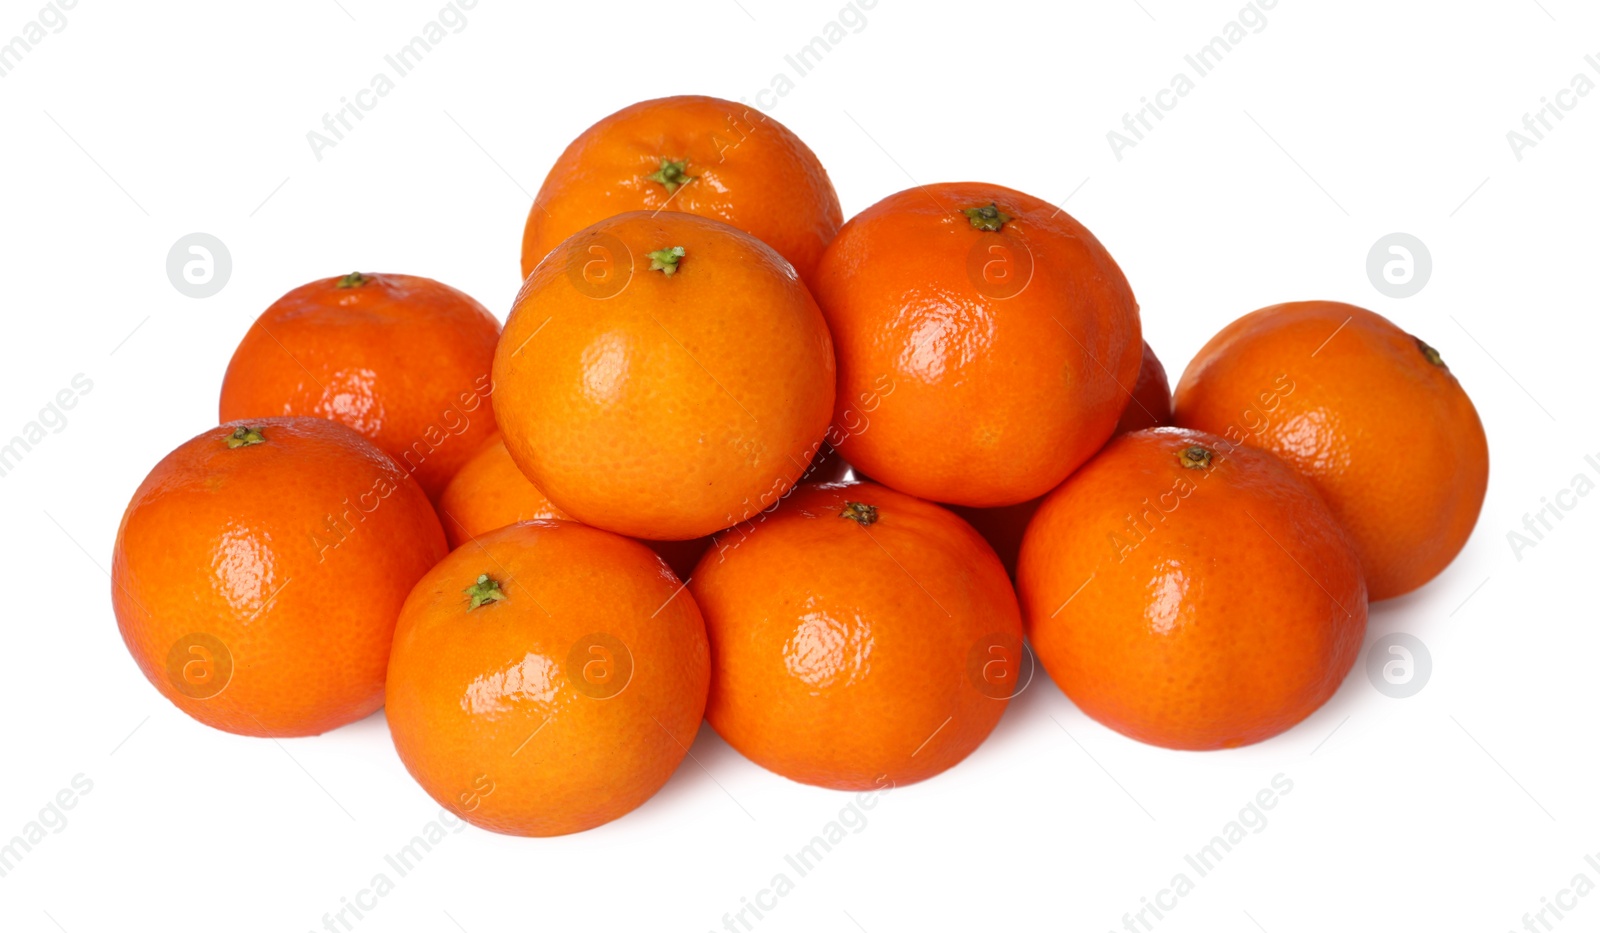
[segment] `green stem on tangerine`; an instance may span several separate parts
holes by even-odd
[[[856,501],[847,501],[839,516],[854,521],[864,527],[874,524],[878,519],[878,510],[876,506]]]
[[[672,160],[663,156],[660,159],[660,167],[657,171],[646,176],[647,179],[660,183],[665,187],[669,195],[674,193],[676,189],[692,180],[697,176],[687,174],[687,160]]]
[[[992,202],[987,206],[962,209],[962,213],[966,215],[972,227],[979,230],[990,231],[1000,231],[1004,224],[1012,220],[1011,216],[999,209],[995,203]]]
[[[487,574],[480,574],[474,584],[464,589],[463,592],[470,597],[468,611],[475,609],[488,602],[503,600],[507,598],[499,583]]]
[[[1187,469],[1206,469],[1210,467],[1213,459],[1213,452],[1205,447],[1194,445],[1185,449],[1178,454],[1180,465]]]
[[[227,448],[231,449],[263,443],[266,439],[260,428],[237,427],[226,439]]]
[[[1419,338],[1413,338],[1422,354],[1430,364],[1443,368],[1448,369],[1441,356],[1438,351]]]
[[[337,281],[336,286],[342,289],[354,288],[363,286],[369,279],[358,272],[353,272],[342,277]]]
[[[650,270],[655,271],[660,271],[669,278],[678,271],[678,263],[685,255],[685,249],[682,245],[646,253],[651,261]]]

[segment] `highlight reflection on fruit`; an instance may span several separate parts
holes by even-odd
[[[770,507],[798,480],[824,438],[835,392],[832,342],[821,312],[787,263],[767,246],[726,224],[688,214],[632,212],[613,217],[573,235],[535,269],[517,297],[494,362],[495,409],[507,449],[520,468],[556,506],[586,524],[646,539],[692,539],[720,530]]]
[[[222,422],[264,417],[311,416],[335,419],[363,434],[411,474],[431,498],[437,496],[451,476],[496,429],[490,401],[490,366],[500,329],[497,320],[470,296],[434,280],[410,275],[355,273],[309,283],[287,293],[258,317],[235,350],[224,379],[219,406]]]
[[[709,668],[705,630],[698,609],[664,561],[637,541],[570,522],[540,521],[512,525],[481,536],[441,561],[417,585],[400,613],[388,677],[388,722],[402,761],[428,794],[461,817],[490,830],[518,835],[549,836],[581,831],[615,819],[638,807],[667,781],[695,738],[705,705]]]
[[[716,219],[755,236],[781,254],[808,282],[822,253],[843,220],[832,182],[813,152],[781,123],[756,109],[730,101],[701,96],[678,96],[640,102],[606,117],[575,138],[551,168],[528,213],[521,254],[524,279],[543,258],[570,235],[612,216],[630,211],[679,211]]]
[[[1315,301],[1271,306],[1241,317],[1213,337],[1189,365],[1175,392],[1175,423],[1217,433],[1278,454],[1309,479],[1351,534],[1361,555],[1372,599],[1384,599],[1410,592],[1440,573],[1461,550],[1477,521],[1487,488],[1489,451],[1486,436],[1474,406],[1437,350],[1375,313],[1346,303]]]
[[[1018,586],[1031,642],[1047,672],[1082,711],[1106,725],[1148,744],[1185,749],[1231,748],[1268,739],[1307,717],[1332,695],[1355,661],[1366,627],[1367,595],[1354,545],[1310,484],[1270,453],[1185,428],[1158,428],[1120,436],[1044,501],[1027,531],[1019,557]]]
[[[834,338],[839,377],[834,428],[847,436],[834,442],[846,460],[878,481],[931,500],[978,507],[1005,506],[1041,496],[1065,478],[1111,437],[1140,367],[1140,321],[1132,292],[1113,258],[1086,228],[1056,206],[1020,192],[982,182],[923,185],[887,197],[849,220],[824,255],[812,285]]]
[[[946,509],[874,484],[804,485],[759,525],[723,532],[702,559],[689,586],[705,615],[714,661],[707,720],[731,745],[759,764],[796,781],[841,789],[871,789],[888,781],[898,786],[931,777],[965,759],[992,730],[1015,691],[1022,662],[1021,626],[1016,601],[1001,563],[978,534]]]
[[[367,716],[382,706],[385,674],[395,619],[412,586],[446,551],[444,536],[432,508],[415,483],[385,454],[343,424],[316,418],[269,418],[212,428],[180,446],[158,464],[135,492],[118,529],[112,564],[112,603],[124,641],[148,680],[181,710],[215,728],[246,735],[275,736],[315,735]]]
[[[549,170],[522,231],[522,282],[504,326],[468,295],[420,275],[356,273],[302,284],[272,303],[237,343],[219,394],[223,421],[165,456],[133,493],[113,546],[111,608],[140,673],[188,716],[219,729],[255,736],[315,736],[386,707],[398,757],[426,794],[469,822],[500,833],[549,837],[601,826],[643,805],[672,777],[706,720],[733,749],[774,774],[823,788],[872,791],[933,778],[974,754],[1033,676],[1033,654],[1081,713],[1135,740],[1172,749],[1226,749],[1272,739],[1312,714],[1341,686],[1363,642],[1369,601],[1411,592],[1442,572],[1466,544],[1486,496],[1489,445],[1476,411],[1438,350],[1366,309],[1327,300],[1273,305],[1229,323],[1189,363],[1173,394],[1123,271],[1088,229],[1053,203],[981,181],[923,185],[882,198],[845,223],[831,180],[813,150],[772,118],[716,97],[681,96],[638,102],[580,133]]]

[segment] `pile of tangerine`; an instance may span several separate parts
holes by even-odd
[[[705,720],[744,756],[792,780],[838,789],[882,788],[926,779],[962,761],[989,735],[1026,673],[1024,635],[1051,678],[1090,717],[1137,740],[1176,749],[1218,749],[1258,742],[1289,729],[1329,699],[1353,665],[1364,637],[1368,601],[1405,594],[1439,574],[1466,542],[1486,493],[1488,448],[1476,410],[1435,350],[1371,311],[1325,300],[1275,305],[1240,317],[1208,342],[1171,393],[1123,274],[1099,240],[1063,210],[1021,192],[982,182],[923,185],[885,198],[845,224],[832,184],[813,152],[778,122],[713,97],[675,97],[632,105],[592,126],[567,147],[534,200],[522,247],[524,282],[504,327],[470,296],[424,277],[356,273],[295,288],[259,316],[236,349],[220,392],[220,421],[165,457],[133,495],[116,536],[112,598],[122,637],[147,678],[186,714],[222,730],[256,736],[318,735],[384,708],[400,759],[430,796],[468,821],[497,832],[546,836],[586,830],[636,809],[669,779]]]

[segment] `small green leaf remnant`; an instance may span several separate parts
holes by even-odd
[[[359,272],[353,272],[339,279],[337,283],[337,287],[342,289],[357,288],[365,284],[370,280]]]
[[[660,167],[657,171],[646,176],[650,180],[662,184],[666,189],[669,195],[673,194],[678,188],[697,177],[686,173],[687,162],[683,160],[672,160],[662,156],[660,160]]]
[[[682,245],[646,253],[651,261],[650,270],[655,271],[661,271],[666,276],[670,277],[678,271],[678,263],[685,255],[685,249]]]
[[[475,610],[486,603],[507,599],[506,595],[502,590],[500,584],[487,574],[480,574],[474,584],[464,589],[464,593],[469,596],[469,602],[468,611]]]

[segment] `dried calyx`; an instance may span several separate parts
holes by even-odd
[[[340,278],[336,284],[338,288],[345,289],[361,287],[368,281],[367,277],[358,272],[353,272]]]
[[[995,203],[991,202],[988,206],[967,208],[962,210],[973,228],[986,231],[1000,231],[1004,224],[1012,220],[1011,216],[1000,210]]]
[[[878,510],[876,506],[856,501],[847,501],[839,514],[843,518],[854,521],[864,527],[869,526],[876,522],[878,518]]]
[[[1213,453],[1210,449],[1194,444],[1178,453],[1179,462],[1185,469],[1206,469],[1210,467],[1213,457]]]
[[[1448,369],[1441,356],[1438,351],[1419,338],[1413,338],[1424,358],[1431,364],[1441,368]]]
[[[261,428],[237,427],[226,439],[227,448],[231,449],[263,443],[265,439]]]

